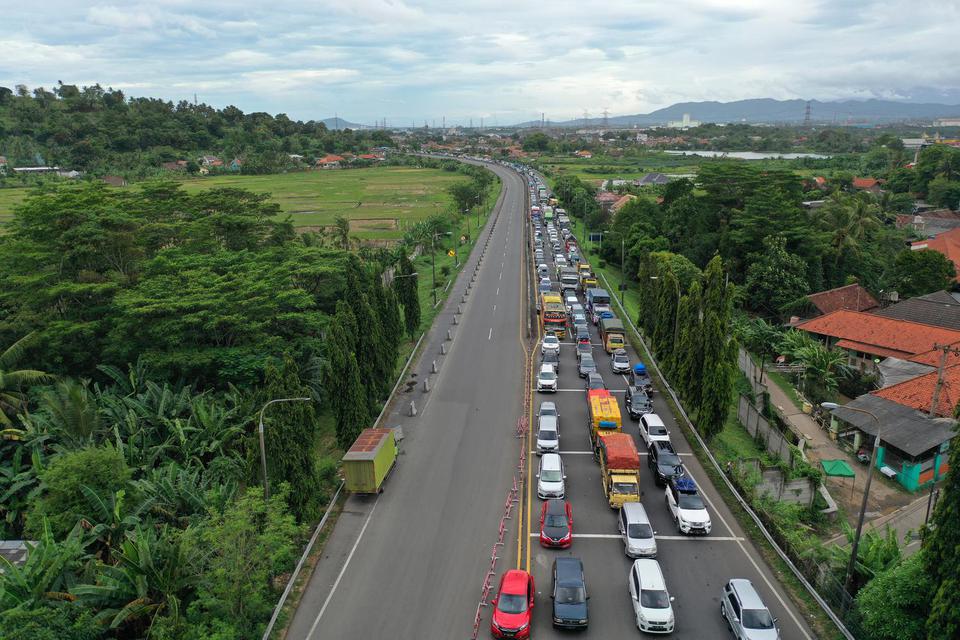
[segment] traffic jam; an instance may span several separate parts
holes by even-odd
[[[540,339],[535,350],[535,391],[530,452],[533,498],[529,517],[529,547],[533,556],[525,570],[512,568],[501,575],[492,602],[491,633],[494,638],[550,637],[553,629],[597,631],[604,638],[632,627],[649,634],[670,634],[685,628],[685,637],[722,637],[713,634],[726,628],[735,638],[780,638],[777,622],[750,580],[726,575],[710,585],[710,621],[703,620],[705,584],[696,578],[696,557],[708,549],[704,546],[737,539],[725,524],[713,535],[712,509],[689,470],[691,448],[680,434],[673,434],[654,406],[666,414],[666,403],[658,397],[645,363],[640,360],[627,339],[626,321],[588,262],[574,233],[571,221],[536,173],[527,173],[530,206],[531,245]],[[681,571],[688,586],[693,579],[699,593],[682,594],[678,603],[670,582]],[[724,554],[722,546],[712,546],[709,553]]]

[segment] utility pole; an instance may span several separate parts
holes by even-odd
[[[624,269],[625,241],[621,233],[621,264],[620,266],[621,276],[623,279],[619,286],[620,288],[620,298],[621,306],[623,306],[625,301],[624,298],[624,292],[626,280]]]
[[[609,110],[605,107],[602,113],[603,113],[603,117],[602,126],[605,131],[608,127],[608,120]]]
[[[938,376],[932,396],[930,408],[928,414],[930,418],[935,418],[938,406],[940,393],[944,382],[944,371],[946,367],[947,360],[950,353],[960,356],[960,348],[953,347],[948,344],[935,344],[933,349],[942,351],[938,369]]]
[[[545,113],[543,112],[541,112],[541,123],[540,127],[542,131],[544,128],[545,117]]]
[[[811,125],[811,102],[807,100],[805,107],[804,119],[803,124],[804,128],[809,129]]]

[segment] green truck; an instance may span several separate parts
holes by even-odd
[[[388,428],[368,428],[362,432],[342,459],[345,488],[351,492],[373,494],[382,492],[384,481],[394,466],[397,458],[398,451],[396,430]]]

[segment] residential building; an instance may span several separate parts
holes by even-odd
[[[865,177],[863,178],[857,177],[853,179],[852,188],[857,191],[867,191],[876,194],[880,194],[883,190],[881,186],[880,180],[870,177]]]
[[[954,265],[958,274],[960,274],[960,228],[955,228],[937,235],[933,238],[929,238],[925,240],[917,241],[911,243],[911,250],[930,250],[937,251],[947,257]]]
[[[216,156],[208,155],[204,155],[199,158],[199,165],[206,167],[222,167],[224,163],[221,159]]]
[[[909,299],[898,302],[885,308],[872,311],[875,315],[925,324],[960,331],[960,294],[944,291],[941,291]]]
[[[954,433],[956,422],[949,418],[933,418],[911,407],[878,395],[881,391],[863,395],[833,411],[831,419],[831,429],[841,443],[852,447],[854,451],[865,449],[869,452],[879,426],[881,430],[881,438],[875,467],[886,476],[894,479],[907,489],[913,491],[941,478],[949,469],[947,450]],[[876,416],[877,420],[866,414],[849,409],[859,409]]]
[[[610,207],[610,211],[614,214],[618,213],[626,204],[636,199],[637,196],[630,194],[626,194],[621,197],[613,203]]]
[[[960,118],[956,117],[952,117],[948,118],[939,118],[934,121],[934,126],[941,127],[960,127]]]
[[[241,158],[234,158],[231,162],[229,169],[232,171],[237,172],[242,169],[243,161]]]
[[[896,228],[909,228],[920,237],[931,238],[950,230],[960,227],[960,213],[945,209],[930,209],[910,214],[898,214],[896,220]]]
[[[797,329],[807,332],[829,345],[847,351],[849,365],[868,373],[875,373],[880,360],[891,357],[929,364],[929,353],[938,345],[960,343],[960,331],[914,322],[884,317],[874,314],[841,309],[796,325]]]
[[[0,155],[0,175],[6,175],[8,168],[8,162],[5,156]]]
[[[667,184],[670,180],[666,174],[658,172],[653,172],[645,175],[639,179],[634,181],[634,185],[640,187],[654,185],[662,185]]]
[[[56,166],[32,166],[28,167],[13,167],[13,173],[32,174],[37,174],[52,173],[60,171],[60,167]]]
[[[871,392],[878,396],[928,414],[932,412],[935,417],[952,417],[955,409],[960,401],[960,364],[944,368],[941,380],[939,370],[934,370],[899,383]],[[934,405],[934,394],[938,397]],[[939,390],[936,388],[940,380]]]
[[[879,307],[877,300],[860,284],[854,283],[849,285],[807,295],[806,299],[810,303],[813,316],[821,316],[842,309],[860,312],[867,311]]]
[[[182,172],[186,171],[187,161],[183,160],[174,161],[166,162],[161,163],[161,168],[167,171],[174,172]]]
[[[345,158],[341,156],[332,154],[329,154],[316,160],[315,166],[325,169],[336,169],[341,167],[341,163],[345,162]]]
[[[574,155],[580,158],[587,159],[593,158],[592,157],[592,152],[585,150],[579,150],[574,153]]]

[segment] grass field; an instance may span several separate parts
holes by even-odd
[[[462,175],[439,170],[404,167],[374,167],[364,169],[319,171],[257,176],[221,176],[183,180],[184,189],[192,193],[214,188],[232,187],[270,194],[284,212],[290,214],[298,228],[305,228],[331,225],[338,216],[349,217],[352,222],[351,233],[361,239],[396,239],[402,237],[405,227],[446,209],[453,203],[445,188],[455,182],[468,179]],[[0,222],[10,218],[14,207],[27,196],[28,188],[0,189]]]

